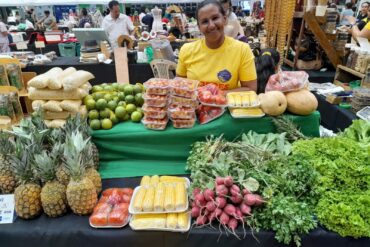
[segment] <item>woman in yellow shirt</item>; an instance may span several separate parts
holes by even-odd
[[[252,90],[256,91],[257,87],[257,78],[255,66],[254,57],[249,45],[225,36],[224,32],[224,28],[227,22],[227,18],[221,4],[215,0],[206,0],[199,4],[196,14],[200,31],[204,34],[204,38],[195,42],[185,44],[180,50],[178,66],[176,71],[178,76],[201,81],[201,85],[209,83],[214,83],[218,85],[220,89],[228,91],[237,91]]]
[[[349,33],[351,33],[353,38],[357,40],[358,37],[366,38],[366,39],[370,40],[370,22],[367,22],[367,23],[361,31],[357,25],[353,26]],[[370,16],[370,8],[368,11],[368,16]]]

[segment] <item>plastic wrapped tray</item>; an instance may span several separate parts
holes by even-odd
[[[225,108],[216,107],[206,106],[200,105],[197,110],[197,117],[200,124],[205,124],[210,122],[220,117],[224,114],[225,110]]]
[[[208,106],[219,107],[226,107],[228,106],[226,97],[224,92],[218,88],[218,86],[214,84],[208,84],[204,86],[199,88],[198,89],[198,100],[199,100],[201,104]]]
[[[244,92],[236,92],[228,93],[227,95],[228,107],[231,108],[255,108],[260,106],[260,101],[259,103],[257,94],[253,91],[246,91]]]
[[[149,106],[146,104],[145,103],[142,107],[142,109],[144,113],[145,116],[149,118],[160,119],[164,119],[167,115],[167,111],[165,107],[155,107]]]
[[[146,90],[147,95],[148,94],[163,95],[167,95],[170,91],[169,80],[167,79],[155,78],[151,78],[153,79],[150,79],[146,82],[143,84]]]
[[[273,91],[279,91],[284,92],[297,91],[307,86],[308,84],[308,80],[309,76],[306,72],[302,71],[283,71],[278,73],[271,76],[270,77],[266,86],[265,90],[266,92]]]
[[[197,94],[197,89],[199,82],[199,81],[176,77],[172,80],[170,82],[171,94],[174,95],[187,98],[192,98],[196,96]]]
[[[192,128],[194,125],[196,120],[195,117],[195,112],[194,114],[194,118],[190,119],[171,119],[171,120],[173,123],[173,127],[176,128],[182,128],[180,129],[188,128]]]
[[[153,130],[164,130],[166,127],[168,122],[168,118],[166,117],[163,119],[159,119],[149,118],[145,116],[142,120],[143,125],[144,123],[145,128]]]
[[[168,114],[170,119],[194,119],[195,117],[195,109],[191,107],[186,107],[175,105],[170,105],[168,109]]]
[[[247,108],[231,108],[233,109],[229,109],[230,113],[233,118],[260,118],[266,115],[265,114],[260,108],[245,109]]]
[[[360,118],[364,120],[370,121],[370,106],[368,106],[364,108],[357,112],[356,115]]]
[[[136,216],[131,217],[130,224],[131,229],[135,231],[160,231],[177,232],[187,232],[190,230],[191,224],[191,216],[189,211],[188,213],[188,224],[186,228],[185,229],[177,228],[157,228],[153,227],[141,228],[135,228],[135,227],[132,223],[132,222],[135,218],[134,217]]]
[[[168,97],[165,95],[155,95],[147,94],[147,93],[143,95],[143,100],[144,98],[145,103],[147,106],[158,107],[165,107],[167,105]]]
[[[130,222],[131,216],[129,213],[128,216],[125,221],[122,225],[112,226],[114,225],[99,226],[95,225],[90,222],[90,219],[89,222],[90,226],[94,228],[101,229],[117,228],[122,228],[124,227]]]
[[[169,99],[169,104],[172,104],[181,106],[190,107],[194,108],[198,106],[197,96],[196,95],[192,98],[187,98],[171,95]]]

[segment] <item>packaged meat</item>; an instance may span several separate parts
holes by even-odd
[[[170,99],[169,100],[169,104],[172,105],[177,105],[181,106],[188,107],[196,108],[198,105],[197,96],[195,95],[191,98],[187,98],[171,95]]]
[[[194,119],[195,117],[195,109],[191,107],[188,107],[176,105],[170,105],[168,109],[169,118],[172,119]]]
[[[158,130],[164,130],[166,127],[168,122],[168,118],[167,117],[163,119],[158,119],[150,118],[145,116],[142,120],[142,122],[147,129]]]
[[[187,79],[185,78],[184,78],[177,77],[170,81],[170,85],[171,95],[173,95],[188,98],[193,98],[197,93],[197,89],[199,82],[199,81]]]
[[[143,95],[144,100],[146,105],[148,106],[157,107],[165,107],[167,105],[168,97],[166,95],[162,95],[148,94],[147,93]]]
[[[220,117],[224,114],[225,110],[225,108],[220,107],[216,107],[200,105],[197,110],[197,114],[198,120],[200,124],[205,124],[210,122]]]
[[[171,120],[173,123],[174,128],[192,128],[194,126],[196,119],[194,118],[192,119],[171,119]]]
[[[155,78],[151,78],[153,79],[150,79],[146,82],[143,84],[146,90],[146,93],[149,94],[162,95],[166,95],[169,93],[170,89],[169,84],[169,80],[167,79]]]
[[[156,107],[150,106],[146,104],[145,103],[142,107],[142,109],[144,113],[144,115],[150,118],[161,119],[165,118],[167,114],[166,108],[164,107]]]
[[[309,76],[306,72],[302,71],[283,71],[278,73],[271,76],[270,77],[266,86],[265,90],[266,92],[271,91],[279,91],[284,92],[297,91],[307,86],[308,84],[308,80]]]

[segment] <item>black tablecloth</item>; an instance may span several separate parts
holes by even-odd
[[[114,63],[110,64],[88,64],[80,63],[78,57],[57,57],[52,63],[41,65],[31,65],[26,67],[23,71],[35,72],[39,74],[43,73],[56,66],[60,67],[64,69],[71,66],[74,67],[78,70],[85,70],[90,72],[95,75],[95,79],[94,79],[89,82],[93,85],[104,83],[116,82],[116,72]],[[130,83],[134,84],[138,82],[142,83],[154,76],[149,64],[129,64],[129,75]]]
[[[60,247],[105,246],[113,247],[116,246],[133,246],[137,247],[142,246],[207,246],[211,247],[218,246],[257,246],[255,247],[287,246],[278,243],[274,238],[274,233],[265,231],[254,234],[258,241],[253,236],[250,230],[247,231],[246,239],[238,240],[233,236],[222,235],[218,242],[219,234],[218,230],[214,230],[207,228],[194,228],[188,233],[178,233],[154,231],[132,231],[128,225],[122,229],[96,229],[89,227],[88,216],[77,216],[70,213],[68,215],[58,218],[49,218],[44,215],[36,219],[26,221],[18,218],[13,224],[7,225],[0,225],[0,246],[8,247],[19,246],[25,246],[29,247],[33,246],[40,247],[45,246]],[[366,247],[370,246],[370,239],[362,239],[342,238],[338,234],[324,230],[323,228],[318,228],[302,238],[302,247],[328,247],[332,246],[339,247]],[[111,179],[103,180],[103,188],[118,187],[134,187],[139,184],[140,178],[127,178],[123,179]],[[238,233],[242,236],[242,229],[238,229]]]
[[[337,105],[330,104],[330,103],[326,101],[324,97],[315,93],[315,95],[318,100],[318,111],[320,112],[321,116],[321,123],[324,127],[329,129],[335,132],[338,132],[339,130],[343,130],[350,126],[351,125],[353,120],[357,118],[355,114],[350,110],[341,108]]]
[[[41,50],[38,48],[36,48],[34,44],[28,44],[27,47],[28,45],[27,51],[31,51],[35,53],[36,54],[41,54],[41,51],[42,51],[43,54],[53,51],[55,51],[57,56],[61,56],[60,55],[58,44],[46,44],[44,49],[43,47],[42,50]],[[18,51],[15,44],[11,44],[10,47],[11,51]]]

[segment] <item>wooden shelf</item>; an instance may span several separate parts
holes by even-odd
[[[362,79],[365,77],[365,74],[363,74],[359,72],[354,70],[342,65],[338,65],[337,68],[339,69],[347,72]]]

